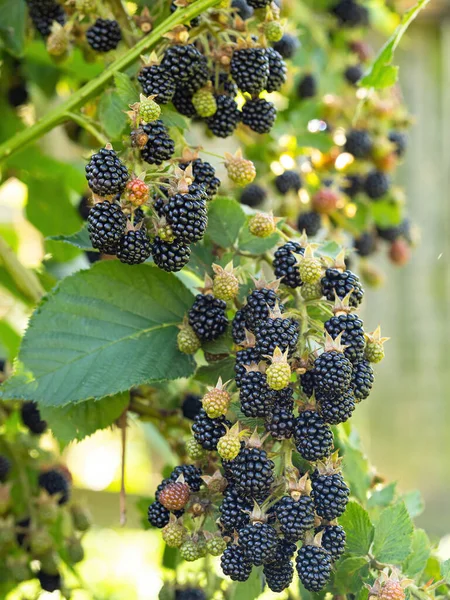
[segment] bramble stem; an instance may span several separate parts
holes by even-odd
[[[41,299],[45,292],[38,278],[34,272],[24,267],[12,250],[0,236],[0,262],[11,276],[20,291],[35,305]]]

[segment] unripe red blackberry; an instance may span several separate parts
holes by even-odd
[[[330,578],[332,565],[331,558],[331,554],[324,548],[312,545],[303,545],[297,554],[296,563],[298,574],[301,581],[306,590],[313,592],[318,592],[324,588]]]
[[[266,87],[269,75],[269,58],[264,48],[242,48],[234,51],[231,61],[231,75],[241,91],[254,95],[258,94],[263,91]]]
[[[290,241],[277,249],[274,255],[273,265],[275,276],[280,279],[283,284],[291,288],[295,288],[303,285],[300,275],[297,257],[293,254],[299,254],[303,255],[305,250],[301,245],[294,241]]]
[[[170,137],[167,129],[162,120],[159,119],[150,123],[143,125],[142,129],[148,137],[147,142],[141,150],[141,156],[144,161],[150,164],[160,165],[165,161],[170,159],[174,153],[175,147],[174,142]]]
[[[248,561],[257,566],[258,566],[270,561],[273,557],[277,548],[278,540],[277,532],[272,525],[264,522],[256,521],[249,524],[239,530],[239,544],[243,551],[244,555]]]
[[[280,90],[283,85],[286,81],[287,75],[287,67],[280,53],[272,47],[266,48],[266,52],[269,62],[269,75],[266,86],[267,92],[272,92]]]
[[[344,147],[345,151],[351,154],[358,159],[364,159],[368,157],[372,151],[373,143],[372,139],[368,131],[359,129],[352,129],[346,133],[346,142]]]
[[[242,108],[242,123],[246,125],[251,129],[257,133],[262,134],[270,132],[275,121],[277,112],[273,103],[263,98],[257,98],[255,99],[247,99]]]
[[[156,96],[155,100],[160,104],[165,104],[171,101],[175,92],[175,81],[168,71],[163,66],[154,64],[156,65],[146,66],[142,68],[138,76],[138,80],[142,87],[143,93],[147,96]]]
[[[302,181],[300,175],[296,171],[290,170],[286,170],[281,174],[276,177],[274,182],[276,188],[280,194],[285,195],[290,191],[297,192],[301,189],[302,185]]]
[[[198,294],[192,307],[189,312],[189,323],[199,338],[203,341],[211,341],[216,339],[224,333],[228,324],[228,319],[226,315],[226,303],[222,300],[216,298],[210,294]]]
[[[190,491],[189,486],[185,483],[180,481],[178,482],[173,482],[166,485],[161,491],[158,496],[158,500],[164,507],[170,511],[175,511],[180,510],[185,507],[189,499]]]
[[[66,15],[63,7],[57,2],[53,0],[27,0],[29,10],[29,14],[34,26],[41,36],[45,38],[50,35],[52,26],[55,21],[62,26],[66,23]]]
[[[125,192],[127,200],[135,206],[140,206],[146,203],[149,198],[149,186],[145,182],[138,178],[134,178],[129,180],[125,188]]]
[[[308,211],[300,214],[297,221],[297,227],[300,233],[304,231],[308,237],[314,237],[318,233],[320,229],[322,224],[322,220],[321,216],[318,212],[314,211]]]
[[[242,191],[240,197],[240,203],[252,207],[257,207],[265,201],[267,197],[267,193],[265,189],[257,184],[253,183],[246,186]]]
[[[374,379],[373,370],[370,364],[367,360],[364,360],[359,363],[355,364],[353,368],[353,372],[351,381],[351,385],[357,402],[366,399],[370,394],[373,384]]]
[[[116,254],[120,261],[127,264],[132,265],[140,264],[146,261],[151,256],[151,242],[144,228],[139,230],[130,230],[122,236],[118,245]]]
[[[154,239],[151,249],[151,253],[155,264],[160,268],[168,272],[176,272],[181,270],[189,261],[191,253],[190,247],[186,244],[182,243],[177,240],[171,243],[161,240],[157,235]]]
[[[394,241],[391,245],[389,249],[389,258],[391,262],[398,266],[402,266],[408,263],[411,257],[411,249],[409,245],[406,240],[400,238]]]
[[[297,38],[290,34],[285,33],[279,41],[274,43],[273,47],[283,58],[288,59],[292,58],[295,54],[300,45],[299,41]]]
[[[23,424],[28,428],[30,432],[34,434],[39,435],[45,432],[47,428],[47,422],[41,418],[41,415],[38,406],[35,402],[27,401],[22,404],[21,411],[21,416]]]
[[[263,212],[255,214],[249,221],[249,230],[251,234],[255,236],[260,238],[264,238],[268,237],[276,231],[276,221],[272,213],[261,213]]]
[[[297,88],[297,97],[301,100],[316,97],[318,90],[318,86],[316,77],[312,74],[305,74],[298,83]]]
[[[122,193],[129,178],[128,170],[111,148],[106,147],[101,149],[95,154],[91,158],[85,168],[86,178],[90,189],[96,194],[103,197],[107,197]]]
[[[220,561],[222,572],[234,581],[245,582],[249,577],[252,570],[252,565],[246,558],[241,547],[231,543],[225,550],[221,557],[221,561]]]
[[[205,450],[211,451],[216,449],[219,440],[226,432],[225,426],[230,427],[231,423],[223,416],[213,419],[209,418],[204,410],[202,409],[195,419],[192,428],[193,433],[196,440]]]
[[[389,176],[381,171],[373,170],[367,176],[364,183],[364,190],[368,197],[373,200],[377,200],[383,196],[388,192],[390,185],[391,181]]]
[[[329,524],[315,530],[317,532],[322,531],[323,533],[321,543],[322,541],[322,547],[330,553],[333,562],[337,561],[345,551],[346,543],[346,535],[344,530],[341,526]]]
[[[313,210],[321,214],[325,215],[329,215],[336,211],[339,206],[341,202],[341,198],[339,192],[331,188],[323,187],[314,194],[311,201]]]
[[[315,461],[321,459],[330,455],[333,448],[333,435],[329,427],[318,413],[314,411],[308,410],[299,414],[294,423],[294,437],[297,450],[304,459],[308,461]]]
[[[319,516],[327,520],[331,521],[341,516],[344,512],[348,501],[349,489],[343,479],[341,473],[321,473],[317,471],[311,475],[312,485],[312,489],[311,496],[313,500],[316,512]]]
[[[86,35],[87,42],[93,50],[104,53],[117,48],[118,45],[122,38],[122,35],[120,27],[117,21],[108,19],[104,19],[98,18],[92,26],[87,30]]]
[[[216,96],[216,101],[217,109],[214,115],[208,118],[206,121],[208,128],[214,135],[221,138],[225,138],[231,136],[235,130],[241,118],[241,114],[237,104],[233,98],[225,94],[220,94]]]

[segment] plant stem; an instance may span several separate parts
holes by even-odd
[[[122,449],[121,456],[121,478],[120,501],[120,525],[125,526],[127,519],[126,493],[125,482],[125,473],[126,451],[126,441],[127,419],[127,408],[121,416],[119,421],[121,432],[121,445]]]
[[[6,159],[66,120],[67,113],[78,109],[90,98],[94,96],[113,78],[114,74],[125,69],[158,42],[162,36],[176,26],[189,21],[216,4],[220,0],[197,0],[185,9],[179,9],[158,26],[147,36],[142,39],[115,61],[96,78],[89,82],[31,127],[21,131],[0,146],[0,161]]]
[[[65,115],[68,120],[72,120],[79,125],[86,131],[95,138],[98,142],[104,146],[110,141],[87,119],[82,115],[70,112]]]
[[[133,34],[133,24],[131,19],[126,9],[123,4],[122,0],[109,0],[109,4],[114,15],[121,28],[123,39],[129,48],[133,47],[136,41]]]
[[[0,237],[0,261],[11,276],[20,291],[35,305],[42,297],[46,293],[35,273],[22,265],[12,250],[6,243],[3,238]]]

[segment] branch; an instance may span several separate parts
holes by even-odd
[[[136,41],[133,35],[132,31],[132,21],[130,17],[123,4],[122,0],[109,0],[110,5],[113,13],[121,28],[122,32],[123,38],[128,47],[131,48],[133,47]]]
[[[0,237],[0,264],[3,264],[6,270],[10,275],[21,292],[35,305],[41,299],[45,292],[38,278],[33,271],[30,270],[23,266],[12,250],[6,243],[3,238]]]
[[[89,82],[52,111],[40,119],[35,125],[20,132],[0,146],[0,161],[6,159],[66,120],[68,112],[76,110],[85,104],[88,99],[96,95],[104,85],[110,81],[116,73],[124,70],[159,41],[163,35],[178,25],[188,22],[220,1],[218,0],[197,0],[185,9],[179,9],[158,26],[147,36],[142,39],[107,68],[96,78]]]

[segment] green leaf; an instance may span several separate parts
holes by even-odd
[[[81,440],[99,430],[104,429],[112,425],[121,415],[129,403],[129,392],[106,397],[99,400],[89,400],[74,404],[70,404],[63,407],[59,407],[41,406],[41,413],[43,417],[47,422],[50,428],[57,439],[64,444],[68,444],[73,440]]]
[[[350,446],[345,448],[343,467],[344,475],[350,486],[351,493],[359,499],[364,504],[366,501],[367,493],[371,483],[370,466],[366,457],[361,451]]]
[[[394,202],[390,199],[385,200],[381,200],[375,203],[372,203],[371,210],[373,219],[376,225],[380,227],[389,227],[399,225],[402,219],[403,208],[398,203]]]
[[[396,490],[396,483],[392,482],[379,490],[374,491],[368,500],[367,505],[370,508],[379,507],[383,507],[387,506],[392,503],[394,499]]]
[[[185,117],[174,110],[166,106],[162,107],[161,119],[168,128],[174,127],[182,131],[186,130],[190,124],[190,120]]]
[[[367,559],[362,557],[350,557],[339,561],[336,566],[336,572],[334,578],[334,585],[339,593],[344,593],[357,592],[362,586],[362,580],[368,573],[369,569]]]
[[[98,106],[98,115],[105,132],[112,140],[118,140],[125,128],[127,123],[127,116],[124,111],[128,110],[128,104],[124,101],[117,91],[113,90],[110,90],[103,93]]]
[[[137,89],[133,84],[130,78],[126,74],[121,72],[117,72],[114,76],[114,81],[116,88],[117,93],[121,100],[124,105],[128,106],[138,101],[139,99],[139,93]]]
[[[312,133],[307,132],[296,136],[297,138],[297,146],[302,147],[315,148],[325,153],[329,151],[333,146],[334,142],[331,136],[327,133],[322,132]]]
[[[45,406],[60,406],[94,397],[99,398],[129,390],[133,385],[190,376],[195,366],[193,359],[179,352],[176,345],[177,327],[192,304],[193,296],[174,275],[166,273],[150,265],[127,266],[117,261],[103,261],[84,271],[80,271],[62,281],[58,287],[44,299],[33,315],[23,341],[19,356],[27,382],[18,373],[4,385],[3,397],[35,400]]]
[[[358,556],[364,556],[368,554],[374,535],[374,527],[367,512],[361,505],[354,501],[350,501],[347,506],[345,513],[339,519],[339,523],[344,529],[346,533],[346,552]]]
[[[402,499],[404,502],[411,518],[415,518],[424,512],[425,505],[423,498],[419,490],[411,490],[402,496]]]
[[[248,228],[243,228],[240,233],[238,241],[238,246],[241,251],[259,255],[273,248],[280,241],[280,236],[278,232],[275,232],[266,238],[258,238],[251,234]]]
[[[407,558],[403,565],[402,572],[407,576],[413,578],[417,577],[423,572],[431,552],[430,545],[430,541],[425,531],[421,529],[416,529],[413,534],[411,544],[411,553]]]
[[[22,55],[25,41],[26,11],[26,3],[22,0],[0,0],[0,37],[3,41],[7,50],[13,55],[17,57]]]
[[[217,244],[223,248],[227,248],[234,245],[241,229],[245,222],[245,215],[239,203],[231,198],[219,197],[210,203],[208,214],[208,227],[207,232],[209,237]]]
[[[68,235],[63,235],[49,236],[47,239],[54,241],[67,243],[83,250],[90,251],[95,251],[92,246],[87,228],[87,226],[83,226],[80,230],[75,233]]]
[[[263,583],[261,573],[261,569],[254,568],[249,578],[245,583],[241,583],[235,584],[230,596],[230,600],[254,600],[262,593],[263,589]]]
[[[381,512],[378,522],[375,525],[375,532],[372,552],[375,558],[380,562],[384,563],[401,564],[407,557],[411,549],[411,535],[413,531],[413,524],[407,510],[404,502],[400,501],[394,505],[388,507]]]
[[[18,332],[14,329],[4,320],[0,320],[0,356],[3,358],[8,358],[8,360],[12,362],[17,355],[19,348],[21,338]]]
[[[440,566],[441,576],[447,583],[450,583],[450,559],[446,559],[448,560],[443,561]]]
[[[229,357],[229,358],[206,365],[199,368],[196,373],[196,380],[207,385],[215,386],[220,376],[224,382],[234,378],[234,367],[235,361],[233,357]]]
[[[164,551],[163,557],[162,566],[168,569],[175,571],[177,567],[181,560],[180,554],[178,548],[171,548],[166,545]]]

